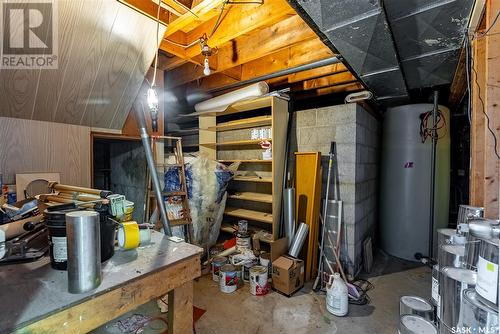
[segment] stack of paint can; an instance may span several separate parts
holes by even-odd
[[[434,307],[426,300],[420,297],[414,296],[402,296],[400,299],[400,314],[399,333],[404,334],[414,334],[421,333],[438,334],[437,329],[433,322],[434,322]]]
[[[499,247],[500,221],[479,218],[482,214],[482,208],[461,206],[457,230],[444,229],[438,230],[438,263],[433,269],[432,300],[437,309],[439,333],[499,333],[498,323],[499,273],[498,267],[499,259]]]

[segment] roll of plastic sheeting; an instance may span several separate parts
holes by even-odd
[[[225,110],[232,104],[238,101],[257,97],[261,96],[269,92],[269,87],[266,82],[259,82],[240,89],[224,94],[202,102],[198,103],[194,106],[197,113],[212,112],[221,112]]]

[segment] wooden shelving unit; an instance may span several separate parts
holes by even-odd
[[[199,137],[200,153],[206,154],[211,158],[225,164],[240,163],[239,168],[229,186],[228,195],[222,231],[230,233],[234,232],[232,225],[242,218],[249,221],[249,229],[256,231],[260,229],[268,230],[277,239],[278,229],[281,211],[283,175],[285,156],[286,129],[288,118],[288,102],[281,98],[270,96],[236,103],[223,112],[209,112],[199,116]],[[272,138],[264,139],[251,139],[251,130],[261,128],[271,128]],[[266,140],[272,143],[272,160],[262,160],[262,154],[263,150],[259,144],[262,140]]]

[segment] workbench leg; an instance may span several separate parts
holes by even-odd
[[[169,327],[168,334],[186,334],[193,333],[193,281],[189,281],[168,293],[168,321]]]

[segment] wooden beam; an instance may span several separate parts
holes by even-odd
[[[334,64],[321,67],[317,68],[292,74],[288,78],[288,82],[291,83],[298,82],[311,79],[319,78],[329,74],[336,73],[347,72],[348,70],[343,63],[338,63]]]
[[[147,1],[141,0],[117,0],[121,3],[143,14],[156,21],[157,17],[157,13],[158,7],[157,2],[146,0]],[[160,8],[160,12],[159,19],[161,23],[167,26],[170,21],[170,12],[164,8]]]
[[[483,36],[480,32],[478,37],[473,41],[474,66],[472,86],[473,99],[472,108],[471,143],[471,175],[470,202],[475,205],[484,206],[486,218],[498,219],[500,212],[499,200],[500,182],[500,159],[496,157],[496,152],[500,151],[500,143],[495,143],[495,138],[500,139],[500,93],[498,87],[500,80],[500,51],[498,47],[500,40],[500,26],[492,25],[497,14],[500,10],[500,2],[488,0],[486,4],[485,19],[481,28],[491,27],[487,35]]]
[[[200,38],[205,34],[209,36],[208,45],[213,48],[218,47],[238,37],[261,28],[276,23],[285,16],[294,16],[296,20],[286,21],[294,25],[301,20],[291,7],[286,1],[267,1],[261,5],[249,4],[229,7],[231,8],[223,18],[217,30],[210,37],[210,34],[217,21],[218,17],[204,23],[199,26],[186,35],[188,41],[193,41]],[[186,57],[191,58],[202,53],[198,45],[186,49]]]
[[[315,90],[311,90],[298,93],[295,95],[299,99],[310,98],[329,94],[342,93],[359,91],[365,88],[359,83],[349,83],[351,84],[346,84],[325,88]]]
[[[303,45],[304,48],[312,46],[317,48],[325,55],[319,59],[327,57],[333,53],[318,39],[313,31],[297,15],[269,27],[261,30],[254,34],[237,38],[234,42],[225,44],[215,56],[210,57],[211,64],[216,57],[217,61],[217,66],[214,73],[247,63],[288,47],[306,40],[315,40],[314,45]],[[173,71],[170,77],[167,76],[167,87],[173,87],[201,78],[203,75],[202,70],[194,71],[187,66],[180,66]],[[308,54],[312,51],[308,49],[294,49],[294,54],[302,59],[304,54]],[[319,50],[311,50],[316,53]]]
[[[265,56],[261,58],[250,61],[241,65],[241,80],[246,80],[251,79],[278,71],[284,69],[308,63],[329,57],[332,53],[317,37]],[[221,76],[215,74],[208,77],[203,78],[197,87],[206,90],[224,86],[230,83],[227,79],[221,80]],[[276,83],[277,80],[288,82],[286,76],[268,82]],[[332,73],[323,72],[324,76]],[[167,73],[167,80],[168,82],[169,73]],[[325,68],[330,69],[330,67]]]
[[[343,73],[334,74],[327,76],[319,78],[304,81],[302,85],[302,90],[306,90],[317,89],[328,87],[335,85],[347,84],[357,82],[357,79],[349,72],[341,72]]]
[[[165,32],[164,37],[168,37],[190,25],[196,26],[218,15],[219,11],[216,10],[221,7],[225,0],[204,0],[183,15],[179,17],[170,24]]]
[[[161,1],[161,7],[166,9],[172,13],[179,17],[186,13],[189,9],[184,6],[178,2],[173,0],[152,0],[156,3],[158,3],[158,1]]]

